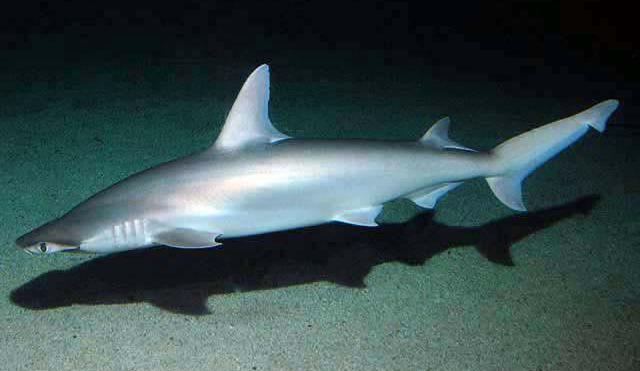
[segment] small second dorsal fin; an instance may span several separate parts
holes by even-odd
[[[438,149],[456,149],[476,152],[475,150],[465,147],[449,139],[448,133],[450,122],[449,117],[444,117],[436,122],[420,139],[419,143],[426,146]]]
[[[273,127],[268,114],[269,92],[269,67],[265,63],[254,70],[247,79],[240,91],[227,117],[221,132],[213,145],[211,149],[234,149],[253,144],[264,143],[271,143],[290,138]]]

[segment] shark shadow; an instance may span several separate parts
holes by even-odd
[[[588,215],[601,197],[597,195],[589,195],[563,205],[499,219],[478,227],[463,227],[447,226],[432,220],[433,212],[422,212],[407,223],[384,225],[377,228],[369,228],[337,223],[249,237],[225,240],[221,249],[186,250],[161,247],[119,253],[98,257],[69,269],[46,272],[11,292],[10,299],[15,305],[34,310],[40,310],[75,305],[126,304],[144,301],[170,312],[195,315],[208,314],[207,301],[210,296],[241,291],[264,290],[324,281],[356,288],[364,287],[364,279],[374,266],[388,262],[399,262],[410,265],[422,265],[433,256],[454,248],[473,245],[492,262],[513,267],[509,248],[515,243],[538,231],[577,214]]]

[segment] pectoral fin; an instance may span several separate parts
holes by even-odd
[[[179,248],[192,249],[207,248],[220,245],[222,244],[215,239],[221,235],[219,233],[193,230],[195,229],[181,228],[176,228],[162,232],[154,236],[153,240],[158,244],[165,245],[172,247]]]

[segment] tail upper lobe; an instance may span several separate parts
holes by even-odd
[[[493,175],[485,178],[496,197],[507,206],[518,211],[526,211],[522,198],[521,187],[522,180],[534,170],[545,162],[576,141],[586,133],[590,126],[601,132],[605,129],[607,119],[615,111],[619,104],[618,100],[607,100],[573,116],[550,123],[522,134],[506,141],[493,149],[491,153],[494,158],[494,164]]]

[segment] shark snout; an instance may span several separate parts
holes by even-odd
[[[33,243],[29,241],[33,241],[33,239],[31,235],[33,231],[20,236],[15,242],[15,243],[18,248],[25,249],[29,247],[29,246],[33,244]]]
[[[16,246],[26,252],[32,254],[50,253],[53,252],[78,249],[81,242],[79,241],[75,241],[69,233],[62,228],[51,223],[48,223],[19,237],[15,242]]]

